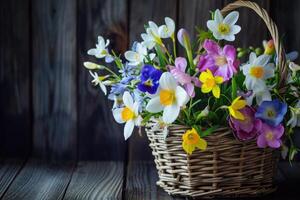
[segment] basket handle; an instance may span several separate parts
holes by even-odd
[[[262,18],[266,25],[269,31],[274,42],[274,44],[278,59],[279,79],[279,88],[278,88],[281,93],[284,93],[285,87],[285,81],[287,77],[287,68],[285,52],[280,41],[278,30],[277,26],[276,25],[273,20],[269,16],[267,11],[254,2],[248,1],[238,0],[225,6],[221,11],[222,15],[226,14],[228,12],[236,9],[242,7],[244,7],[252,9],[258,15]]]

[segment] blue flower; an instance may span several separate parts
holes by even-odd
[[[266,123],[274,127],[278,126],[282,121],[287,111],[287,104],[280,102],[277,98],[276,100],[270,101],[263,101],[260,106],[259,106],[255,115],[256,118],[260,119]]]
[[[136,66],[130,65],[127,63],[124,65],[123,65],[122,69],[119,70],[119,73],[121,73],[122,77],[126,77],[133,76],[136,72]]]
[[[159,85],[159,80],[162,74],[163,73],[159,70],[150,65],[146,65],[142,68],[141,73],[141,78],[140,76],[141,81],[138,85],[138,89],[143,92],[147,92],[150,94],[155,94]]]
[[[113,84],[111,88],[110,93],[108,96],[108,99],[113,100],[111,101],[115,100],[115,96],[123,95],[123,94],[127,89],[127,85],[125,85],[121,83],[115,83],[117,84]]]

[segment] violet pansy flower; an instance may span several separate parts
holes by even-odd
[[[159,80],[162,74],[163,73],[159,70],[150,65],[146,65],[142,68],[141,73],[141,81],[138,85],[138,89],[143,92],[147,92],[150,94],[155,94],[158,88],[159,84]]]
[[[282,143],[281,138],[284,133],[284,128],[281,124],[275,127],[269,125],[265,123],[263,123],[261,129],[260,134],[257,139],[257,143],[258,147],[263,148],[267,147],[268,146],[272,148],[278,148],[280,147]]]
[[[270,125],[275,127],[279,125],[282,121],[287,111],[287,104],[285,103],[280,102],[278,99],[276,99],[272,101],[263,101],[260,106],[259,106],[255,115],[255,117],[260,119],[264,122]]]
[[[180,85],[182,85],[190,97],[194,97],[195,95],[194,89],[194,85],[200,87],[200,84],[197,78],[195,77],[193,77],[186,73],[185,72],[187,66],[187,62],[185,58],[181,57],[179,57],[175,59],[175,66],[169,66],[170,70],[171,73]]]
[[[239,140],[244,141],[256,138],[259,131],[260,131],[262,122],[258,119],[255,118],[255,110],[251,107],[247,106],[240,110],[244,117],[244,120],[241,120],[230,117],[229,122],[229,124],[232,129],[234,134]]]
[[[222,76],[225,82],[232,78],[233,75],[237,73],[239,64],[239,62],[236,57],[236,49],[231,45],[225,45],[223,49],[214,41],[212,40],[205,40],[203,44],[203,48],[205,49],[207,53],[201,56],[198,64],[198,68],[202,73],[202,71],[206,71],[206,69],[208,69],[213,72],[214,76]]]

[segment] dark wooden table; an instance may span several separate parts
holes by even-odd
[[[30,158],[25,160],[19,159],[13,159],[0,159],[0,195],[1,199],[24,200],[61,199],[115,199],[158,200],[184,199],[185,198],[173,197],[170,196],[155,184],[157,180],[157,173],[153,163],[148,161],[131,162],[128,166],[122,162],[96,161],[88,161],[57,163],[51,163]],[[300,166],[299,162],[288,168],[289,163],[281,163],[278,171],[277,180],[279,186],[277,192],[268,196],[255,199],[270,200],[284,200],[299,200]]]

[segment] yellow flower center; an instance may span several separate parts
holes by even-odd
[[[274,118],[276,116],[276,112],[272,109],[268,109],[266,112],[267,116],[270,118]]]
[[[103,81],[105,78],[105,76],[98,76],[98,80],[101,81]]]
[[[152,80],[150,79],[149,79],[143,83],[145,84],[143,85],[149,86],[149,87],[153,86]]]
[[[174,91],[170,90],[163,90],[163,88],[160,92],[160,103],[165,106],[167,106],[173,104],[173,103],[175,100],[175,95]]]
[[[107,51],[105,49],[100,52],[100,56],[108,54],[107,53]]]
[[[230,29],[229,25],[222,23],[218,25],[218,32],[224,35],[228,34],[230,30]]]
[[[186,136],[187,140],[185,142],[189,145],[194,145],[198,143],[199,141],[199,135],[197,133],[193,132],[188,132],[187,134],[187,138]]]
[[[274,137],[271,131],[270,131],[266,133],[266,136],[265,136],[268,141],[272,141]]]
[[[134,112],[130,109],[130,108],[126,107],[122,110],[121,115],[122,120],[126,122],[134,118],[135,116]]]
[[[134,56],[135,60],[139,60],[140,58],[140,56],[137,52]]]
[[[227,64],[227,60],[226,57],[222,56],[217,56],[215,59],[215,64],[220,67],[221,66],[223,66]]]
[[[216,83],[215,79],[208,78],[205,83],[207,86],[207,87],[212,88],[216,85]]]
[[[261,66],[254,66],[256,67],[252,67],[250,71],[250,74],[255,77],[259,79],[263,77],[264,75],[264,68]]]

